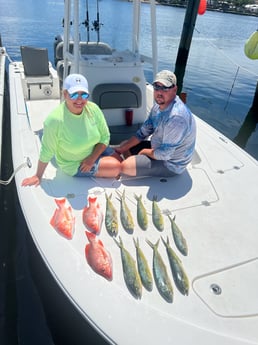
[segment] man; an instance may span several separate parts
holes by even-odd
[[[155,103],[147,119],[133,137],[122,143],[115,149],[119,153],[128,156],[121,164],[122,165],[121,172],[126,175],[133,176],[160,176],[167,177],[181,174],[191,160],[194,152],[196,137],[196,126],[194,118],[191,112],[177,95],[177,79],[173,72],[167,70],[163,70],[157,74],[153,84]]]

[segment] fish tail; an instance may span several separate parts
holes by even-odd
[[[157,195],[153,195],[153,201],[157,201]]]
[[[118,196],[118,200],[120,201],[124,201],[125,199],[125,189],[124,189],[122,194],[116,191],[116,192]]]
[[[85,231],[85,233],[89,241],[92,242],[96,237],[97,236],[93,233],[88,231]]]
[[[118,241],[114,236],[113,238],[115,242],[118,246],[120,248],[124,247],[123,246],[123,243],[121,238],[119,235],[119,243]]]
[[[66,198],[61,198],[63,199],[55,199],[55,201],[58,207],[60,208],[65,205],[66,201]]]
[[[161,239],[166,248],[169,246],[169,239],[167,236],[167,241],[164,240],[162,236],[161,235]]]
[[[136,248],[139,248],[139,239],[137,238],[138,239],[133,238],[134,243]]]
[[[116,191],[118,198],[119,201],[122,201],[122,197],[120,193]]]
[[[110,193],[109,197],[107,193],[105,193],[105,196],[107,200],[109,199],[110,201],[112,197],[112,193]]]
[[[159,242],[159,238],[156,243],[157,244],[154,244],[147,239],[146,240],[146,241],[150,246],[152,249],[158,248]]]
[[[176,215],[172,218],[168,213],[168,217],[172,225],[175,221],[176,217]]]
[[[89,202],[95,202],[97,200],[97,196],[89,196],[88,199]]]
[[[141,200],[142,196],[137,196],[135,193],[134,196],[137,201]]]

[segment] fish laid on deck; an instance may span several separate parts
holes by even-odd
[[[90,243],[86,245],[85,250],[85,255],[88,263],[93,270],[98,274],[110,281],[112,280],[113,276],[112,259],[110,254],[105,248],[101,240],[97,238],[95,234],[85,231],[87,237]]]
[[[159,240],[154,244],[152,243],[148,240],[145,241],[150,245],[153,250],[153,273],[155,282],[158,290],[160,294],[167,302],[172,303],[173,301],[173,289],[171,281],[168,275],[166,266],[159,252],[158,253],[158,248]]]
[[[157,196],[155,195],[153,196],[152,207],[152,217],[153,223],[155,226],[159,231],[163,231],[164,229],[164,218],[158,205],[157,200]]]
[[[169,239],[167,236],[167,242],[161,237],[162,240],[166,248],[167,253],[173,277],[175,284],[180,292],[184,295],[188,295],[189,291],[189,281],[184,269],[181,261],[171,247],[169,243]]]
[[[106,197],[106,204],[105,223],[106,229],[110,236],[117,236],[118,232],[118,222],[117,211],[114,206],[111,200],[112,195],[111,193],[109,197],[106,193],[105,195]]]
[[[125,200],[125,191],[124,189],[122,196],[121,196],[118,194],[120,202],[120,217],[123,228],[130,234],[132,234],[134,230],[134,223],[132,215],[130,210]]]
[[[124,279],[127,286],[131,294],[137,299],[141,299],[142,293],[142,285],[139,273],[136,266],[136,262],[135,261],[131,255],[124,247],[121,237],[119,237],[120,242],[118,242],[114,237],[114,240],[119,247],[120,246],[123,271]]]
[[[175,222],[175,215],[173,219],[168,215],[168,217],[171,223],[171,227],[174,240],[176,246],[179,251],[185,256],[189,255],[188,254],[188,248],[186,240],[183,235],[181,231]]]
[[[138,268],[138,272],[139,272],[142,284],[148,291],[152,291],[153,287],[153,280],[150,268],[149,267],[147,260],[142,251],[139,245],[139,240],[137,237],[137,240],[134,239],[133,238],[136,249],[137,264]]]
[[[75,217],[73,216],[72,209],[66,198],[61,198],[63,199],[55,199],[56,204],[58,207],[55,211],[50,221],[50,224],[62,235],[68,239],[72,239],[74,233],[75,225]]]
[[[135,193],[135,198],[137,201],[137,218],[138,224],[141,228],[142,230],[146,230],[148,226],[148,218],[146,210],[144,205],[142,201],[142,195],[138,196]]]
[[[88,206],[85,206],[83,210],[83,222],[87,229],[92,232],[98,235],[100,233],[102,225],[103,219],[103,213],[97,200],[96,196],[93,197],[89,196],[88,198],[88,202],[89,202]]]

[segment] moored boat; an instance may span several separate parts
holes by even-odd
[[[198,130],[196,149],[193,160],[182,175],[171,178],[158,177],[109,179],[93,178],[80,179],[67,176],[56,167],[55,162],[49,164],[40,187],[21,188],[22,179],[32,174],[31,169],[36,169],[44,120],[50,111],[61,102],[60,85],[68,73],[77,72],[84,74],[89,80],[91,99],[99,105],[104,113],[111,132],[111,144],[115,145],[132,134],[144,120],[152,104],[152,86],[147,83],[144,74],[144,59],[138,50],[140,10],[140,1],[135,0],[132,5],[134,16],[132,47],[131,51],[118,51],[104,42],[79,41],[79,2],[65,0],[64,37],[57,36],[55,43],[55,56],[56,68],[50,64],[46,49],[22,48],[22,60],[10,64],[9,75],[11,110],[12,151],[14,168],[25,165],[15,176],[19,200],[33,242],[57,285],[78,312],[82,320],[89,324],[110,344],[169,344],[173,342],[187,345],[195,342],[199,344],[258,344],[258,301],[256,292],[258,263],[257,254],[258,237],[256,205],[258,201],[258,191],[256,187],[257,161],[217,131],[195,116]],[[122,239],[114,241],[103,224],[98,238],[111,255],[113,267],[113,279],[109,280],[98,274],[91,268],[85,257],[85,248],[89,243],[86,236],[82,216],[89,195],[97,200],[104,215],[106,211],[106,196],[112,196],[111,200],[116,209],[120,208],[120,197],[124,196],[132,215],[135,227],[133,233],[126,232],[118,218],[118,235]],[[163,297],[154,283],[151,291],[131,285],[124,277],[121,253],[131,262],[136,261],[135,242],[140,247],[149,266],[152,267],[155,245],[165,267],[173,289],[173,296]],[[75,220],[75,230],[71,241],[60,235],[50,223],[56,208],[55,199],[68,199]],[[174,283],[169,260],[164,243],[171,245],[184,269],[189,285],[182,294]],[[187,244],[188,254],[184,256],[178,251],[173,238],[171,218],[175,221]],[[148,226],[145,231],[137,224],[137,201],[134,195],[141,196],[148,219]],[[164,219],[164,230],[158,231],[152,221],[152,205],[155,199]],[[133,110],[133,126],[126,125],[125,114],[128,109]],[[155,35],[153,35],[153,73],[156,69],[155,52]],[[71,20],[74,28],[72,39],[70,29]],[[151,1],[153,21],[155,5]],[[71,4],[74,10],[73,19],[71,15]]]

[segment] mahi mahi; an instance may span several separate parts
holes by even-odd
[[[121,196],[118,194],[121,206],[120,207],[120,214],[121,222],[125,230],[130,234],[132,234],[134,230],[134,224],[132,215],[130,210],[125,200],[125,191],[124,189],[122,196]]]
[[[106,204],[105,223],[106,229],[110,236],[117,236],[118,232],[118,222],[117,211],[111,201],[112,194],[111,193],[109,197],[107,194],[105,194],[106,198]]]
[[[142,286],[140,277],[138,271],[136,267],[136,263],[132,256],[131,255],[124,247],[121,237],[119,237],[120,242],[119,242],[113,237],[114,240],[119,247],[120,247],[124,279],[130,293],[137,299],[141,299],[142,293]]]
[[[136,249],[137,262],[138,268],[138,272],[139,272],[142,284],[148,291],[152,291],[153,287],[153,281],[151,272],[147,261],[139,245],[139,239],[136,240],[133,238]]]
[[[142,201],[142,195],[138,196],[136,194],[134,195],[137,202],[137,218],[138,224],[141,228],[142,230],[146,230],[148,226],[148,219],[146,210],[144,205]]]
[[[167,242],[161,237],[162,240],[166,248],[167,253],[173,277],[175,284],[180,292],[184,295],[188,295],[189,291],[189,281],[184,269],[181,261],[171,247],[169,243],[169,239],[167,236]]]
[[[157,196],[155,195],[153,196],[152,207],[152,217],[153,223],[155,226],[159,231],[163,231],[164,229],[164,219],[160,209],[157,202]]]
[[[175,222],[175,215],[173,219],[168,215],[168,217],[171,223],[171,227],[174,240],[176,246],[179,251],[185,256],[189,255],[188,254],[188,248],[186,240],[183,235],[181,231]]]
[[[158,250],[159,239],[156,244],[152,244],[149,240],[146,240],[153,250],[153,273],[155,282],[158,290],[160,294],[167,302],[172,303],[173,301],[173,289],[171,281],[168,275],[166,267],[160,254]]]

